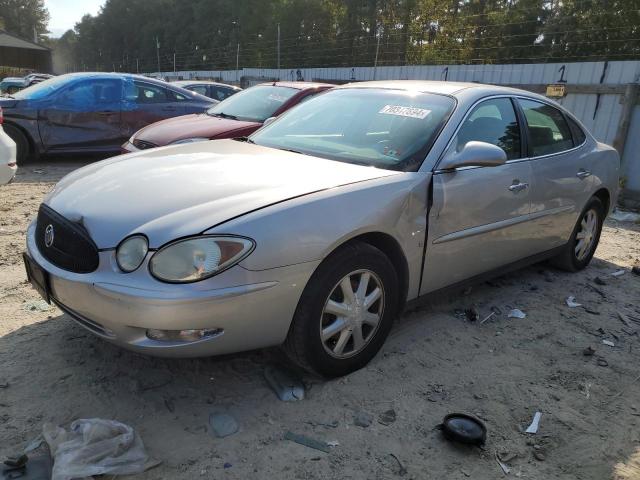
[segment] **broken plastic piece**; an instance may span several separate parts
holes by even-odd
[[[576,298],[573,296],[569,296],[565,300],[568,307],[573,308],[579,307],[583,305],[581,304],[576,302]]]
[[[218,438],[223,438],[233,434],[237,432],[239,428],[237,423],[235,419],[230,415],[225,413],[212,413],[209,417],[209,424],[212,430],[212,433]]]
[[[532,421],[528,428],[526,429],[525,433],[535,434],[537,433],[539,426],[539,424],[542,414],[541,412],[536,412]]]
[[[614,277],[618,277],[623,275],[627,272],[625,271],[627,270],[621,269],[610,274],[610,276]]]
[[[519,309],[513,309],[509,312],[508,316],[509,318],[513,318],[524,319],[526,316],[526,314],[522,311]]]
[[[319,441],[309,437],[302,435],[297,434],[287,431],[284,438],[294,442],[308,447],[314,449],[325,452],[326,453],[330,453],[330,446],[325,442]]]
[[[496,452],[495,457],[496,461],[502,470],[505,475],[508,475],[510,472],[510,468],[504,463],[500,460],[497,453]]]
[[[304,399],[304,386],[300,380],[294,377],[292,373],[268,365],[265,369],[264,374],[266,381],[281,401],[296,401]]]
[[[603,344],[611,347],[615,347],[615,346],[614,342],[607,340],[602,340],[602,342]]]

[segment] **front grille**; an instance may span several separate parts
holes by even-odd
[[[142,150],[146,149],[155,148],[158,146],[153,143],[137,139],[133,139],[133,145],[137,148]]]
[[[99,260],[97,247],[83,226],[68,220],[47,206],[43,204],[39,208],[35,233],[37,246],[41,254],[54,265],[65,270],[78,273],[89,273],[97,269]],[[52,234],[46,233],[49,228]]]

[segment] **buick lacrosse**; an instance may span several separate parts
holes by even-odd
[[[165,356],[208,356],[282,344],[292,361],[323,376],[341,376],[364,366],[380,349],[395,318],[407,304],[434,292],[548,258],[570,272],[586,267],[595,253],[604,219],[617,197],[619,158],[615,150],[596,141],[568,111],[542,96],[515,89],[452,82],[394,81],[351,84],[329,91],[295,107],[246,139],[213,141],[164,147],[117,157],[81,168],[62,179],[45,199],[28,231],[25,260],[29,281],[43,295],[87,329],[106,340],[139,352]]]

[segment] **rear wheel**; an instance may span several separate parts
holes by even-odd
[[[356,243],[346,246],[333,254],[320,265],[308,283],[299,302],[284,348],[289,357],[304,369],[328,377],[333,377],[345,375],[363,367],[374,357],[386,339],[397,311],[398,303],[397,274],[389,259],[378,248],[362,243]]]
[[[29,141],[25,135],[17,128],[11,125],[6,125],[6,123],[3,127],[5,132],[16,144],[16,159],[19,164],[24,163],[28,158],[30,154],[30,146]]]
[[[596,197],[592,197],[578,219],[577,223],[567,244],[564,251],[557,257],[552,260],[552,263],[562,269],[573,272],[578,271],[586,267],[590,262],[598,245],[605,215],[604,207],[601,201]]]

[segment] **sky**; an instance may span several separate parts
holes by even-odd
[[[45,5],[49,12],[50,18],[48,28],[51,33],[50,37],[59,37],[68,30],[73,28],[75,24],[86,14],[96,15],[106,0],[45,0]]]

